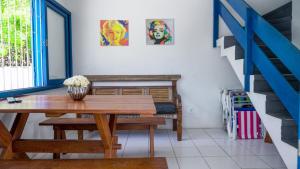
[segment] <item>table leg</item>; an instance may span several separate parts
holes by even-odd
[[[104,149],[104,158],[112,158],[113,156],[112,146],[113,144],[113,138],[111,134],[111,129],[110,131],[109,123],[107,119],[107,115],[103,114],[95,114],[94,116],[97,127],[103,143]]]
[[[109,125],[111,133],[112,138],[113,136],[112,144],[117,144],[118,142],[118,137],[114,134],[116,134],[117,120],[117,116],[115,114],[111,114],[109,118]],[[117,155],[117,149],[113,149],[112,154],[113,157],[116,157]]]
[[[150,148],[150,157],[152,157],[153,159],[154,155],[154,134],[155,130],[154,132],[154,127],[155,126],[151,125],[149,127],[149,136],[150,140],[149,138]]]
[[[78,136],[78,140],[82,140],[81,141],[84,139],[84,135],[83,130],[78,130],[77,132]],[[80,114],[76,114],[76,118],[82,118],[82,115]]]
[[[22,134],[26,123],[29,116],[29,113],[23,114],[19,113],[17,114],[10,132],[9,132],[2,122],[0,120],[0,141],[4,148],[1,154],[0,159],[15,159],[13,158],[20,159],[29,159],[29,157],[25,154],[27,153],[14,153],[12,149],[13,142],[21,137]]]

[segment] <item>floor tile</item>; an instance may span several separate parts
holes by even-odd
[[[188,158],[178,158],[178,162],[180,169],[209,169],[209,168],[205,160],[201,157],[192,157]]]
[[[123,157],[149,157],[149,148],[141,147],[125,147],[124,154],[123,152]]]
[[[205,129],[205,132],[211,137],[215,139],[223,139],[228,138],[228,136],[224,129]]]
[[[158,147],[160,148],[155,147],[155,157],[175,157],[175,155],[172,147]]]
[[[207,157],[214,156],[212,157],[223,156],[229,156],[218,146],[199,146],[196,148],[198,148],[202,156]]]
[[[212,139],[196,139],[198,140],[193,140],[195,146],[217,146],[217,143]]]
[[[281,157],[279,156],[259,156],[259,158],[263,160],[267,165],[273,168],[286,168],[286,167]]]
[[[192,147],[174,147],[173,150],[174,148],[175,156],[178,157],[199,157],[201,156],[200,152],[196,149],[198,148]]]
[[[252,169],[257,169],[270,168],[266,163],[259,158],[255,156],[235,156],[231,158],[239,165],[239,167],[243,168]]]
[[[237,141],[239,140],[236,140],[228,138],[226,139],[214,139],[214,141],[215,141],[217,145],[224,146],[236,146],[240,147],[242,145]]]
[[[262,156],[267,155],[278,155],[278,152],[276,148],[273,144],[263,144],[259,145],[253,146],[249,148],[253,154]]]
[[[167,162],[168,166],[169,169],[179,169],[178,163],[176,158],[167,158]]]
[[[177,132],[175,131],[171,131],[169,132],[168,132],[170,140],[173,141],[177,141]],[[182,137],[182,141],[186,140],[190,140],[190,138],[186,130],[183,130]]]
[[[268,144],[263,142],[265,141],[262,139],[238,139],[236,140],[239,144],[249,147],[256,146],[264,144]]]
[[[188,129],[186,130],[189,135],[191,139],[195,140],[200,139],[210,139],[211,137],[202,129]]]
[[[248,148],[244,146],[221,146],[224,151],[230,156],[247,156],[254,155],[251,150],[251,149]]]
[[[206,160],[208,164],[211,169],[240,169],[236,163],[231,158],[227,157],[205,157],[204,159]]]
[[[175,140],[171,141],[172,146],[175,147],[195,147],[194,142],[191,140],[186,140],[178,141],[176,140],[174,141]]]

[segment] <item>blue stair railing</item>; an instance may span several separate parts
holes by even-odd
[[[293,45],[289,40],[278,31],[253,9],[243,0],[223,0],[244,20],[245,24],[243,27],[220,0],[214,0],[214,19],[213,42],[213,46],[216,47],[216,42],[219,36],[219,16],[222,18],[238,42],[244,50],[245,59],[244,60],[244,76],[245,74],[244,87],[245,91],[250,91],[250,75],[253,74],[253,69],[255,65],[258,69],[295,121],[298,126],[298,145],[300,144],[300,132],[298,122],[299,124],[300,104],[300,93],[294,89],[275,66],[273,64],[264,52],[254,40],[254,35],[261,39],[266,46],[275,54],[290,72],[300,81],[300,50]],[[300,156],[298,156],[298,169],[300,169]]]

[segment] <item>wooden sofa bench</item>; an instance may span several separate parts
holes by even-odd
[[[91,94],[96,95],[152,95],[154,100],[157,112],[156,116],[166,118],[173,119],[173,130],[177,132],[177,140],[180,141],[182,140],[182,107],[181,98],[177,91],[177,82],[181,77],[181,75],[88,75],[86,76],[92,84],[91,87]],[[149,85],[145,85],[146,81],[148,83],[155,83],[159,82],[166,83],[168,84]],[[122,84],[119,85],[118,83],[124,83],[124,85]],[[137,82],[139,84],[133,84]]]
[[[64,131],[69,130],[76,130],[80,131],[85,130],[94,131],[92,130],[97,130],[97,127],[94,119],[92,118],[51,118],[49,119],[44,121],[39,124],[39,125],[44,126],[53,126],[54,134],[54,139],[58,140],[62,139],[66,139]],[[137,118],[118,118],[117,120],[117,124],[116,129],[119,130],[128,130],[132,129],[137,130],[145,130],[145,129],[149,130],[150,155],[152,157],[154,157],[154,130],[157,126],[158,125],[164,125],[165,123],[165,119],[160,117],[141,117]],[[60,154],[55,153],[53,157],[54,159],[58,159],[60,158]]]
[[[165,158],[134,158],[130,159],[122,158],[117,159],[108,159],[86,160],[30,160],[26,161],[4,160],[0,160],[0,169],[142,169],[168,169],[167,163]]]
[[[173,119],[173,130],[177,132],[177,140],[180,141],[182,140],[182,108],[181,97],[177,91],[177,82],[181,77],[181,75],[85,75],[91,83],[91,89],[89,94],[98,95],[152,95],[154,100],[157,112],[155,116],[164,118],[169,119]],[[110,85],[110,83],[116,84],[120,82],[127,83],[141,83],[146,82],[150,83],[161,82],[167,82],[170,84],[164,85],[133,85],[127,84],[123,86],[121,85]],[[46,114],[47,117],[58,117],[64,114],[59,113],[54,116],[51,114]],[[82,131],[79,131],[78,134],[82,139]],[[109,84],[102,85],[98,83],[107,83]]]

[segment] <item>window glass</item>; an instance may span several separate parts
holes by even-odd
[[[31,6],[31,0],[0,0],[0,66],[0,91],[33,87],[34,85],[33,67],[32,60],[32,34],[31,13],[32,15]]]

